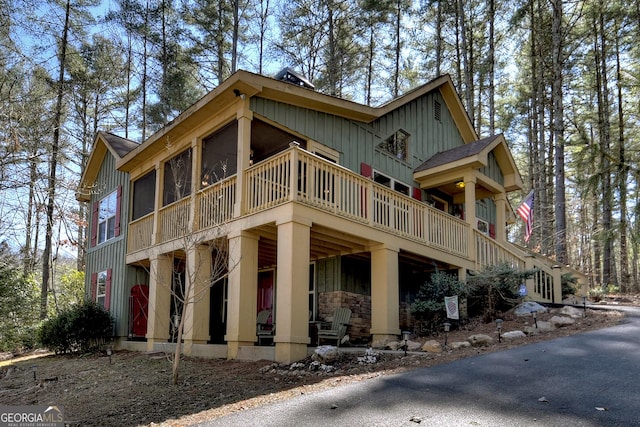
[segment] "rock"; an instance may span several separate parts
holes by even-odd
[[[536,329],[535,325],[529,326],[524,327],[524,332],[528,335],[534,335],[545,332],[549,332],[555,329],[556,329],[554,325],[547,321],[538,321],[537,323],[538,327]]]
[[[474,347],[478,347],[487,346],[493,343],[493,338],[487,335],[483,334],[476,334],[467,338],[467,341]]]
[[[550,323],[556,327],[560,327],[575,324],[575,320],[569,317],[563,316],[553,316],[549,321]]]
[[[391,350],[394,351],[398,350],[398,349],[403,345],[396,341],[391,341],[387,343],[386,344],[386,348]],[[374,348],[376,348],[375,345]]]
[[[407,351],[418,351],[422,347],[422,343],[409,340],[407,342]]]
[[[373,341],[371,345],[372,348],[381,349],[390,348],[390,346],[395,344],[396,345],[401,345],[395,341],[389,338],[385,338],[375,341]]]
[[[565,306],[560,310],[560,314],[576,319],[577,318],[582,318],[584,315],[584,311],[575,307],[571,306]]]
[[[530,317],[533,310],[539,313],[544,313],[548,311],[547,308],[535,302],[527,301],[517,306],[514,310],[514,314],[518,317]]]
[[[513,331],[509,331],[502,334],[502,338],[509,340],[515,339],[522,338],[526,337],[526,335],[523,331],[517,330]]]
[[[450,344],[449,345],[450,348],[456,350],[462,348],[466,348],[471,347],[471,343],[467,341],[460,341],[458,342],[453,342]]]
[[[542,332],[547,332],[551,331],[555,329],[555,327],[551,322],[547,321],[538,321],[537,324],[537,329],[541,331]]]
[[[311,355],[312,360],[325,364],[334,362],[338,357],[338,351],[337,347],[328,345],[326,345],[317,347],[312,356]]]
[[[566,298],[563,300],[562,301],[563,304],[575,305],[582,304],[582,298],[579,297],[574,295],[570,295],[570,296]]]
[[[442,347],[440,343],[438,341],[434,340],[430,340],[426,342],[425,342],[422,348],[423,351],[431,353],[441,353],[442,351]]]

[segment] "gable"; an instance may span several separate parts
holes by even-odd
[[[110,157],[113,161],[111,165],[107,168],[115,173],[116,169],[115,162],[140,145],[138,143],[104,132],[99,132],[96,138],[84,171],[79,183],[76,195],[77,200],[86,202],[90,201],[91,194],[94,193],[99,171],[104,167],[104,164]]]

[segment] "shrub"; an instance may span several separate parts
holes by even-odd
[[[444,301],[445,296],[465,296],[466,292],[464,283],[458,280],[456,276],[445,272],[436,272],[431,276],[429,281],[424,283],[420,288],[411,307],[411,312],[416,316],[417,320],[423,323],[425,328],[431,331],[436,330],[446,317],[446,309]]]
[[[485,267],[482,271],[475,273],[468,278],[467,283],[469,286],[469,310],[475,314],[482,314],[483,321],[488,322],[492,322],[499,314],[513,307],[519,302],[521,298],[518,292],[520,286],[525,280],[533,275],[536,270],[531,270],[519,271],[507,263],[500,263],[500,264]]]
[[[561,275],[561,281],[562,297],[563,299],[571,295],[575,295],[577,288],[578,278],[574,276],[570,273],[566,273]]]
[[[87,301],[63,311],[55,317],[45,321],[40,328],[38,336],[39,342],[44,346],[57,353],[63,353],[75,351],[87,352],[98,349],[112,334],[113,320],[106,310],[94,302]]]

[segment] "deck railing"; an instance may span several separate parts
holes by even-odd
[[[150,213],[131,222],[128,227],[128,252],[131,253],[148,248],[152,245],[152,244],[154,214]]]
[[[297,147],[292,147],[245,170],[243,194],[244,200],[242,215],[257,213],[287,202],[294,201],[416,241],[436,249],[465,258],[475,258],[476,269],[506,261],[518,269],[524,269],[524,255],[473,229],[467,222],[373,181],[354,172]],[[152,241],[154,215],[150,214],[129,224],[128,253],[148,248],[152,245],[181,237],[189,230],[205,230],[233,219],[234,207],[237,196],[237,177],[233,176],[200,191],[193,197],[188,197],[158,210],[158,234],[156,243]],[[544,300],[549,300],[553,294],[553,275],[550,268],[534,264],[540,271],[535,279],[534,292]],[[474,249],[475,254],[469,254],[470,247]],[[196,204],[192,209],[191,202],[193,198]],[[468,244],[473,237],[474,245]],[[191,213],[196,212],[192,222]]]
[[[233,176],[209,186],[197,193],[196,201],[197,205],[196,209],[198,221],[196,229],[202,230],[219,226],[232,219],[233,215],[233,210],[236,198],[236,194],[235,190],[236,184],[236,176]]]
[[[525,266],[524,259],[522,256],[517,255],[514,251],[510,250],[505,246],[501,244],[494,239],[487,236],[474,229],[474,233],[476,241],[476,268],[481,269],[486,266],[495,265],[501,263],[506,263],[519,270],[524,270]]]
[[[184,237],[190,227],[190,221],[191,217],[190,208],[191,197],[186,197],[159,210],[159,220],[160,230],[158,243],[166,242],[178,238]]]

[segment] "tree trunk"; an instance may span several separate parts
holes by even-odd
[[[618,167],[617,176],[618,180],[617,184],[620,201],[620,289],[622,293],[626,293],[630,292],[630,283],[628,259],[628,249],[627,234],[628,230],[627,215],[627,187],[628,169],[625,150],[625,125],[623,103],[623,93],[620,54],[619,35],[615,40],[617,93],[618,101]],[[616,34],[619,34],[618,30],[616,22]]]
[[[56,172],[58,160],[60,140],[60,130],[62,126],[62,116],[64,89],[64,83],[66,56],[66,52],[68,40],[70,13],[70,0],[66,1],[65,20],[59,54],[59,72],[57,86],[57,95],[56,108],[54,114],[54,132],[49,164],[49,170],[47,194],[46,225],[45,243],[43,253],[43,264],[41,290],[40,313],[40,318],[45,319],[47,315],[47,300],[50,278],[50,268],[53,233],[53,226],[55,203]]]
[[[602,199],[602,239],[603,243],[602,262],[602,285],[604,289],[610,284],[615,283],[615,279],[612,275],[613,240],[612,235],[612,206],[611,183],[609,152],[610,148],[609,94],[608,90],[607,57],[607,44],[603,10],[599,9],[596,31],[600,43],[599,50],[596,48],[596,71],[600,74],[599,84],[597,84],[598,92],[599,131],[600,143],[601,171]],[[604,8],[602,0],[599,7]]]
[[[564,63],[563,30],[563,0],[553,0],[552,50],[553,58],[552,64],[553,68],[553,130],[555,146],[554,154],[555,198],[555,252],[557,261],[564,265],[569,263],[566,242],[566,221],[564,143],[564,118],[563,95],[563,67]]]
[[[495,9],[495,0],[488,0],[489,40],[488,65],[489,66],[488,77],[489,84],[488,89],[488,103],[489,125],[489,134],[493,135],[495,131],[495,42],[494,31]]]

